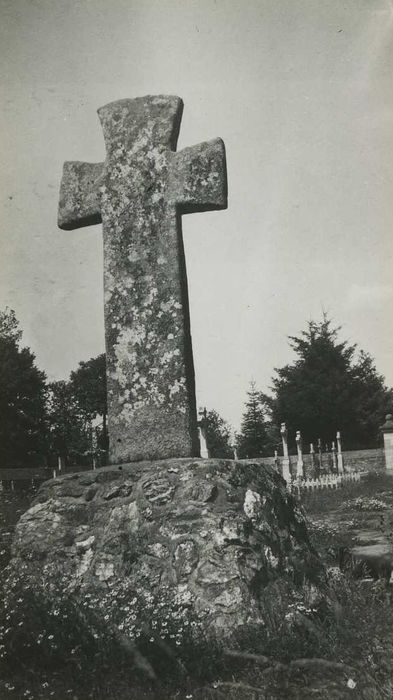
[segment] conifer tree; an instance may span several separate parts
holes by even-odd
[[[245,411],[242,418],[240,434],[238,435],[237,442],[238,452],[239,458],[252,458],[265,456],[267,448],[268,439],[266,429],[263,404],[260,393],[256,388],[255,382],[250,382],[250,388],[247,393],[248,397],[245,407]]]
[[[263,399],[270,413],[272,423],[278,428],[281,422],[286,422],[289,432],[300,430],[305,443],[314,442],[319,438],[330,445],[338,430],[342,432],[344,448],[349,449],[375,447],[378,443],[378,428],[387,412],[391,411],[393,403],[393,391],[386,386],[383,377],[377,373],[373,359],[362,351],[357,355],[355,346],[339,339],[340,327],[334,328],[325,313],[321,322],[310,321],[300,336],[289,336],[289,342],[296,354],[295,361],[275,371],[276,375],[273,379],[272,396],[263,395]]]

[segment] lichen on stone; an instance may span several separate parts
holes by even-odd
[[[219,139],[174,153],[175,137],[182,110],[181,99],[171,96],[148,96],[131,100],[119,100],[100,109],[99,114],[104,133],[107,155],[105,164],[69,163],[65,165],[60,201],[59,225],[65,228],[89,224],[97,215],[102,219],[104,239],[104,287],[108,398],[108,426],[110,442],[110,458],[112,462],[175,456],[189,456],[198,453],[194,377],[189,326],[185,265],[178,216],[188,207],[187,211],[226,207],[226,176],[224,147]]]
[[[179,604],[186,605],[207,636],[218,632],[225,637],[248,623],[263,618],[267,597],[275,595],[277,581],[284,582],[293,592],[305,583],[318,586],[323,580],[323,567],[309,540],[303,514],[280,477],[272,468],[249,462],[184,459],[124,465],[120,472],[115,466],[76,475],[74,496],[69,495],[69,481],[64,477],[43,484],[31,509],[22,516],[15,531],[11,569],[17,572],[24,566],[24,584],[33,587],[43,582],[50,596],[53,582],[61,580],[65,595],[83,596],[89,590],[98,600],[105,601],[108,591],[127,590],[129,607],[134,596],[151,602],[150,614],[164,597],[173,612]],[[143,624],[138,617],[144,611],[135,609],[135,626]],[[96,490],[92,500],[85,496],[92,487]],[[106,613],[104,601],[96,610]],[[57,524],[56,529],[47,525],[54,520]],[[120,617],[117,623],[127,625]]]

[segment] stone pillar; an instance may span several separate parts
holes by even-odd
[[[344,471],[344,467],[342,449],[341,439],[341,435],[340,431],[337,431],[336,437],[337,443],[337,461],[338,473],[343,475]]]
[[[297,455],[298,453],[297,460],[297,479],[300,480],[304,479],[304,465],[302,447],[302,440],[300,431],[297,431],[296,433]]]
[[[282,438],[283,454],[282,476],[287,483],[290,484],[292,480],[288,447],[287,432],[286,423],[281,423],[280,433]]]
[[[333,440],[332,443],[331,451],[332,459],[332,470],[335,474],[337,471],[337,459],[335,442]]]
[[[392,414],[387,414],[384,425],[380,427],[383,434],[384,441],[385,461],[387,471],[393,474],[393,418]]]

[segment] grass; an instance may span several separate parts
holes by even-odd
[[[376,528],[389,541],[392,529],[393,478],[372,474],[360,482],[332,491],[319,491],[305,494],[302,501],[308,516],[311,539],[328,567],[328,581],[322,594],[306,588],[294,597],[282,582],[262,602],[263,626],[251,625],[234,639],[226,651],[200,637],[195,646],[160,644],[147,620],[138,645],[141,654],[158,672],[158,680],[149,679],[149,673],[142,666],[136,671],[132,654],[106,626],[102,627],[89,609],[79,607],[59,592],[59,607],[48,610],[46,602],[33,590],[29,599],[21,599],[16,581],[0,616],[0,662],[2,666],[0,697],[6,699],[71,700],[177,700],[184,697],[199,700],[235,700],[330,699],[362,698],[366,700],[390,700],[393,696],[393,612],[392,591],[381,583],[346,579],[337,569],[337,548],[352,544],[359,529]],[[19,515],[28,506],[30,494],[14,493],[0,494],[1,502],[0,539],[3,563],[7,561],[12,530]]]

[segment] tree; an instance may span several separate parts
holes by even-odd
[[[21,467],[42,465],[45,459],[47,432],[45,404],[46,396],[46,375],[35,366],[35,356],[28,347],[19,348],[22,335],[14,311],[7,308],[0,315],[0,467]]]
[[[81,361],[77,369],[70,374],[70,390],[81,411],[90,423],[98,415],[102,417],[102,429],[98,437],[99,447],[106,451],[108,446],[107,427],[107,401],[106,378],[106,357],[104,353],[85,362]]]
[[[238,435],[237,442],[239,458],[252,458],[265,456],[268,450],[268,437],[266,429],[264,408],[260,393],[256,388],[255,382],[251,382],[250,389],[247,393],[248,397],[245,407],[245,411],[242,418],[240,434]]]
[[[91,449],[90,426],[73,395],[71,384],[63,380],[50,383],[48,389],[47,411],[50,436],[50,451],[55,458],[59,457],[65,462],[82,464],[85,456]]]
[[[393,392],[385,386],[383,377],[377,373],[372,358],[362,351],[357,361],[355,357],[356,345],[351,345],[346,341],[340,342],[337,337],[341,328],[332,328],[330,320],[325,314],[321,322],[310,321],[300,336],[289,336],[290,345],[298,356],[293,363],[275,370],[277,376],[272,379],[272,396],[262,396],[270,412],[271,420],[276,427],[285,421],[289,431],[301,430],[304,443],[314,442],[320,437],[323,443],[330,443],[335,437],[337,429],[341,431],[346,448],[366,448],[376,444],[379,425],[393,399]]]
[[[14,341],[18,346],[22,337],[22,332],[19,327],[19,324],[16,318],[14,311],[7,306],[6,309],[0,312],[0,337],[9,339]]]
[[[355,383],[353,391],[353,399],[356,410],[356,421],[353,427],[355,443],[371,447],[376,445],[380,436],[380,427],[386,414],[392,411],[393,403],[393,390],[386,387],[384,377],[377,372],[373,358],[366,352],[360,350],[359,357],[353,368]]]
[[[210,457],[228,458],[233,459],[233,450],[230,443],[231,437],[231,430],[229,424],[221,417],[217,411],[213,409],[207,412],[204,422],[206,433],[206,441]]]

